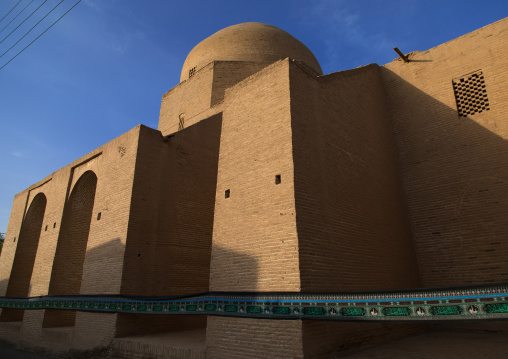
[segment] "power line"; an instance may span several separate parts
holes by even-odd
[[[17,4],[1,19],[0,22],[1,23],[13,10],[20,4],[22,0],[19,0]]]
[[[34,0],[31,0],[30,3],[23,8],[9,23],[1,30],[0,29],[0,33],[4,31],[20,14],[29,6],[33,3]]]
[[[45,33],[59,21],[77,5],[82,1],[78,0],[72,7],[61,16],[47,28],[39,35],[32,41],[20,51],[12,58],[0,68],[1,71],[7,64],[8,64],[13,60],[31,45]],[[34,27],[38,25],[36,23],[36,25]]]
[[[0,45],[2,43],[15,31],[29,19],[35,12],[47,2],[47,0],[43,0],[45,1],[40,5],[24,20],[13,30],[3,39],[0,41]]]
[[[41,22],[59,6],[64,0],[62,0],[52,9],[40,20],[24,35],[13,45],[1,55],[0,54],[0,58],[2,57],[20,42],[24,38]],[[0,43],[1,45],[1,41]]]

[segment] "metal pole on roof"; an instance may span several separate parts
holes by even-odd
[[[406,55],[403,54],[398,48],[399,47],[395,47],[393,48],[395,51],[403,61],[407,63],[408,61],[409,63],[409,60]]]

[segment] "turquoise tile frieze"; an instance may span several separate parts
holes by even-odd
[[[508,284],[440,289],[384,292],[307,293],[291,292],[258,292],[212,292],[182,296],[165,297],[101,296],[51,296],[24,298],[16,298],[0,297],[0,308],[31,310],[51,309],[95,312],[158,315],[209,315],[277,319],[310,319],[359,321],[412,321],[494,319],[508,319]]]

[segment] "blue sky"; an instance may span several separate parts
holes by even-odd
[[[373,0],[269,0],[243,1],[83,0],[46,33],[0,71],[0,161],[2,172],[0,183],[0,232],[6,232],[13,196],[57,170],[141,123],[157,129],[161,96],[179,82],[181,68],[188,53],[200,41],[222,28],[239,23],[253,21],[271,24],[289,32],[309,47],[320,63],[325,74],[353,68],[371,63],[385,64],[397,57],[391,47],[398,46],[404,53],[428,49],[508,16],[508,0],[469,1]],[[10,51],[0,58],[0,67],[73,5],[78,0],[63,0],[60,6]],[[23,34],[61,0],[48,0],[21,28]],[[19,0],[0,0],[0,19],[4,16]],[[0,56],[18,40],[13,34],[0,44]],[[0,33],[0,41],[20,22],[15,21]],[[0,24],[0,31],[15,14],[16,10]],[[16,9],[23,9],[31,0],[22,0]],[[34,9],[44,1],[36,0],[26,10]]]

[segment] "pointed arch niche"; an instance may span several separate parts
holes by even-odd
[[[33,199],[22,223],[11,272],[6,293],[6,297],[27,297],[30,289],[30,283],[39,242],[47,201],[46,197],[43,193],[39,193]],[[18,309],[3,309],[0,317],[0,321],[23,321],[24,310]]]
[[[79,178],[74,187],[65,206],[52,269],[48,295],[78,295],[80,291],[83,269],[96,191],[97,177],[93,171],[87,171]],[[46,310],[42,327],[59,327],[74,326],[76,313],[75,311]]]

